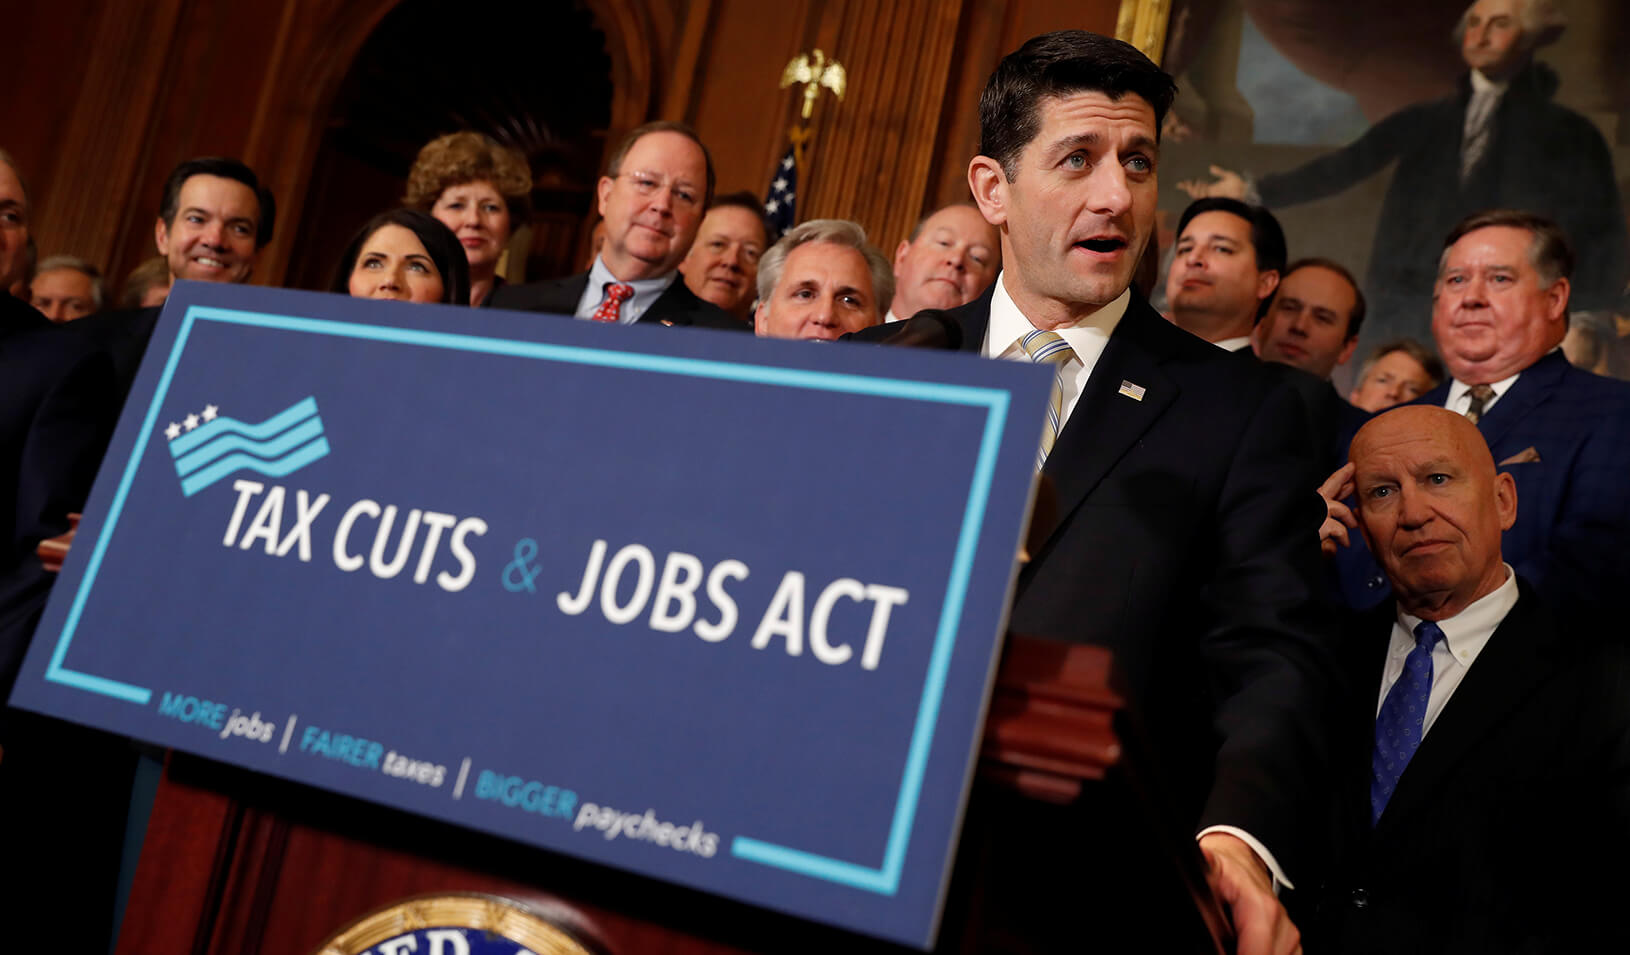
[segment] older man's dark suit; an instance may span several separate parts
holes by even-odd
[[[1485,646],[1411,759],[1376,827],[1370,829],[1369,772],[1377,705],[1394,612],[1391,602],[1359,618],[1344,661],[1354,680],[1338,749],[1342,856],[1323,892],[1308,951],[1375,953],[1605,952],[1630,950],[1630,923],[1621,912],[1630,884],[1630,657],[1620,632],[1561,631],[1527,582],[1519,579],[1519,600]]]
[[[589,272],[584,272],[569,277],[517,286],[501,286],[495,289],[489,300],[492,308],[542,312],[570,316],[575,313],[588,284]],[[676,276],[672,283],[638,319],[636,323],[647,323],[714,328],[736,331],[746,330],[747,326],[718,307],[695,296],[686,285],[682,276]]]
[[[1497,463],[1516,480],[1519,507],[1515,525],[1501,537],[1504,557],[1562,616],[1573,617],[1592,610],[1607,611],[1625,606],[1617,591],[1630,579],[1630,385],[1574,368],[1559,350],[1552,352],[1530,366],[1477,424]],[[1421,403],[1442,405],[1448,398],[1448,382],[1421,398]]]
[[[1515,478],[1519,506],[1515,525],[1502,536],[1502,554],[1530,582],[1560,618],[1589,623],[1624,607],[1618,590],[1630,579],[1630,399],[1630,385],[1574,368],[1559,350],[1551,352],[1530,366],[1477,424],[1499,467]],[[1359,553],[1343,555],[1343,589],[1350,594],[1364,593],[1367,582],[1380,578],[1373,561]],[[1448,398],[1449,381],[1415,402],[1441,407]]]
[[[1058,488],[1058,522],[1020,574],[1010,624],[1013,631],[1108,646],[1138,706],[1182,824],[1236,824],[1263,841],[1295,880],[1308,839],[1302,827],[1325,761],[1312,695],[1328,672],[1315,607],[1318,527],[1322,518],[1299,399],[1255,364],[1226,353],[1166,322],[1134,292],[1131,305],[1107,344],[1044,468]],[[988,326],[991,291],[976,302],[942,314],[962,326],[964,351],[979,352]],[[1120,393],[1124,390],[1144,389],[1140,400]]]

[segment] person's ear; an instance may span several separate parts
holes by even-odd
[[[1350,359],[1356,348],[1358,340],[1356,336],[1348,339],[1338,356],[1335,363],[1338,366],[1345,365]]]
[[[602,176],[597,182],[597,210],[601,218],[604,219],[607,204],[610,193],[615,184],[615,180],[608,176]]]
[[[1571,285],[1567,277],[1559,277],[1545,292],[1546,316],[1547,321],[1561,322],[1566,315],[1571,293]]]
[[[1258,301],[1263,301],[1271,297],[1279,284],[1281,276],[1277,270],[1266,270],[1259,273],[1258,280],[1257,295]]]
[[[167,226],[161,216],[155,222],[154,239],[158,254],[162,256],[167,256],[168,252],[169,239]]]
[[[999,228],[1006,223],[1010,198],[1009,194],[1010,184],[999,162],[989,156],[977,155],[970,162],[968,174],[970,189],[975,202],[986,221]]]
[[[1495,504],[1502,531],[1511,529],[1515,521],[1517,512],[1517,493],[1514,479],[1509,472],[1500,471],[1496,473],[1495,486]]]

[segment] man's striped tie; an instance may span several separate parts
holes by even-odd
[[[1036,466],[1040,470],[1054,445],[1061,428],[1063,406],[1062,373],[1064,364],[1074,358],[1074,352],[1065,340],[1053,331],[1034,330],[1020,338],[1020,346],[1033,362],[1053,365],[1054,377],[1047,414],[1047,427],[1043,433]]]

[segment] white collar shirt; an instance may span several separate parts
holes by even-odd
[[[675,271],[658,278],[622,282],[634,288],[634,295],[622,304],[619,313],[619,324],[631,324],[637,321],[672,284],[678,278],[679,272]],[[604,264],[602,259],[597,256],[590,270],[587,286],[579,301],[574,316],[579,319],[590,319],[606,297],[606,286],[619,281]]]
[[[1061,431],[1067,422],[1096,364],[1116,327],[1124,316],[1130,302],[1130,289],[1072,326],[1056,329],[1075,355],[1058,369],[1062,393]],[[1020,344],[1020,338],[1036,329],[1005,291],[1005,270],[995,282],[988,324],[982,354],[987,357],[1024,361],[1031,361]]]
[[[1497,628],[1518,601],[1518,588],[1514,572],[1508,564],[1503,566],[1507,578],[1500,587],[1475,601],[1453,617],[1437,622],[1445,637],[1434,646],[1432,657],[1433,678],[1422,730],[1423,739]],[[1420,619],[1398,609],[1391,636],[1376,707],[1378,715],[1387,693],[1402,675],[1406,658],[1416,644],[1413,632]]]

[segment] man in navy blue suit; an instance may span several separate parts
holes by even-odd
[[[1450,378],[1417,401],[1462,413],[1478,425],[1500,469],[1511,474],[1524,505],[1514,525],[1502,536],[1505,557],[1565,619],[1592,621],[1615,608],[1614,590],[1630,577],[1630,397],[1630,385],[1572,367],[1559,348],[1567,329],[1574,253],[1562,228],[1542,216],[1511,209],[1476,213],[1459,223],[1446,238],[1434,294],[1433,332]],[[1374,573],[1367,561],[1348,561],[1344,583],[1349,595],[1364,588],[1357,575]]]

